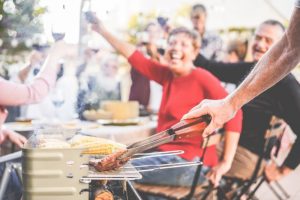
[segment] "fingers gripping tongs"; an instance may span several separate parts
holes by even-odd
[[[198,136],[200,135],[210,122],[211,118],[209,115],[204,115],[199,118],[189,119],[183,120],[172,126],[171,128],[156,134],[143,140],[134,143],[128,146],[126,152],[117,158],[117,160],[127,160],[137,153],[140,153],[158,146],[169,142],[191,137]]]

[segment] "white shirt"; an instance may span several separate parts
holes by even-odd
[[[300,0],[296,0],[295,5],[296,7],[300,8]]]

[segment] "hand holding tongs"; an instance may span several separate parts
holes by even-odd
[[[121,166],[125,163],[134,155],[145,151],[166,143],[173,141],[179,140],[184,138],[188,138],[200,135],[210,122],[211,118],[209,115],[205,115],[200,117],[201,118],[187,119],[183,120],[171,127],[171,128],[156,134],[143,140],[134,143],[128,146],[126,150],[120,151],[110,155],[101,160],[97,163],[91,163],[98,171],[104,171],[113,169],[117,168]]]

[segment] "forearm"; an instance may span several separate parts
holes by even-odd
[[[1,88],[0,104],[6,106],[13,105],[19,105],[31,103],[36,103],[42,100],[48,93],[50,89],[55,83],[56,78],[58,55],[54,53],[53,55],[49,55],[44,64],[43,68],[31,84],[19,84],[4,80],[0,78],[0,90]]]
[[[135,46],[127,42],[121,40],[116,37],[111,33],[103,27],[99,27],[94,30],[97,32],[105,38],[117,51],[125,57],[127,58],[131,55],[132,55],[136,48]]]
[[[224,148],[222,157],[221,162],[225,162],[231,166],[238,144],[239,139],[240,137],[240,133],[228,131],[226,131],[225,134],[224,144]]]
[[[241,107],[260,94],[272,86],[289,73],[300,61],[300,40],[299,36],[300,30],[300,20],[295,20],[300,18],[300,9],[295,9],[289,28],[279,42],[274,45],[261,59],[247,77],[237,89],[237,90],[230,95],[227,98],[233,106],[237,109]]]

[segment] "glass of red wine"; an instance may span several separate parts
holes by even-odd
[[[54,20],[52,24],[51,30],[52,32],[52,36],[55,41],[56,42],[60,40],[63,40],[65,36],[66,29],[65,22],[64,18],[66,17],[65,14],[66,14],[65,5],[62,5],[62,8],[57,10],[56,14],[54,16]]]
[[[58,24],[58,25],[53,24],[52,27],[52,36],[55,42],[59,41],[64,39],[65,35],[65,31],[63,27],[61,27],[63,26]]]

